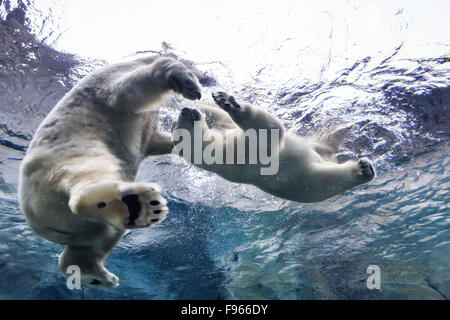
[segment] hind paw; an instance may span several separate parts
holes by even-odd
[[[368,158],[362,158],[358,160],[358,164],[360,171],[361,175],[368,180],[372,180],[376,175],[376,173],[372,163]]]
[[[148,227],[160,222],[165,219],[168,209],[166,205],[166,200],[160,195],[160,191],[158,185],[147,183],[130,183],[122,186],[119,190],[122,202],[127,206],[129,215],[126,221],[126,228],[139,228]]]
[[[136,182],[131,183],[123,182],[110,182],[88,187],[81,192],[71,197],[69,204],[70,208],[74,214],[78,214],[88,219],[113,225],[121,229],[130,228],[140,228],[149,227],[164,220],[168,210],[165,199],[160,194],[160,190],[158,185],[150,183]]]

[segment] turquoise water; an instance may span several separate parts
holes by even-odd
[[[139,230],[128,233],[106,261],[109,268],[121,278],[120,286],[113,289],[86,288],[82,290],[68,290],[57,266],[57,256],[62,248],[42,239],[31,232],[19,210],[14,188],[3,184],[0,202],[0,242],[1,298],[82,299],[212,299],[225,298],[248,299],[437,299],[448,298],[450,287],[450,239],[448,210],[450,177],[449,179],[449,155],[439,150],[416,157],[380,174],[373,183],[317,205],[287,205],[279,209],[262,212],[228,207],[215,208],[172,197],[169,203],[170,217],[163,223],[150,230]],[[369,290],[366,286],[368,265],[379,265],[381,272],[381,290]]]
[[[137,180],[159,182],[167,199],[170,212],[167,219],[152,229],[134,230],[126,234],[107,259],[106,266],[120,277],[120,286],[112,289],[86,288],[70,291],[56,264],[62,248],[39,237],[28,228],[17,203],[17,183],[20,161],[37,126],[54,105],[83,75],[105,62],[62,53],[42,43],[21,20],[20,12],[5,7],[5,0],[0,8],[0,194],[0,299],[448,299],[450,295],[450,169],[449,140],[450,70],[448,53],[404,58],[406,39],[370,54],[349,58],[329,49],[329,61],[316,70],[315,65],[304,62],[305,73],[292,77],[289,72],[296,73],[301,61],[309,61],[312,48],[297,51],[305,40],[289,37],[293,29],[276,26],[281,47],[268,48],[258,70],[244,83],[233,83],[233,69],[220,61],[191,62],[204,86],[204,97],[219,89],[229,90],[242,99],[259,105],[281,118],[289,131],[303,135],[318,135],[332,131],[342,141],[338,155],[339,161],[368,155],[379,171],[375,180],[326,201],[313,204],[301,204],[280,200],[250,186],[234,184],[168,156],[149,159],[142,164]],[[173,96],[161,110],[161,126],[168,130],[184,101]],[[381,275],[380,289],[367,289],[367,268],[372,265],[379,266]],[[267,45],[272,34],[268,31],[267,38],[262,38],[249,48],[249,55]],[[318,46],[333,46],[337,43],[319,42]],[[279,80],[277,70],[285,71]],[[33,6],[22,9],[28,14]],[[170,51],[182,57],[182,52]]]

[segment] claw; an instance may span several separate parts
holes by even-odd
[[[212,94],[213,98],[218,106],[219,106],[228,112],[233,110],[233,108],[238,109],[242,107],[236,102],[236,101],[234,97],[224,92],[218,92]]]

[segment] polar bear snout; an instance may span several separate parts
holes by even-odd
[[[201,113],[196,109],[186,108],[186,107],[182,109],[181,114],[182,116],[188,120],[195,121],[199,121],[201,118]]]

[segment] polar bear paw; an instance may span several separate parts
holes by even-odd
[[[108,287],[114,287],[119,285],[119,278],[105,268],[102,261],[103,257],[97,254],[102,251],[95,247],[73,247],[67,246],[59,257],[58,264],[63,274],[67,277],[71,276],[76,271],[80,272],[81,280],[81,285],[88,285]]]
[[[168,69],[166,75],[168,83],[169,88],[181,94],[186,98],[192,100],[201,100],[201,92],[200,85],[197,79],[193,73],[186,68],[183,64],[179,63],[175,63]]]
[[[102,272],[100,272],[93,274],[86,274],[82,273],[81,276],[81,284],[84,285],[100,286],[110,288],[115,287],[119,285],[119,278],[114,274],[103,268]]]
[[[374,179],[374,178],[376,175],[376,173],[372,163],[368,158],[362,158],[358,160],[358,166],[361,174],[365,179],[370,180]]]
[[[156,184],[146,183],[127,183],[120,187],[119,192],[122,202],[128,207],[129,216],[126,222],[127,228],[139,228],[151,226],[164,220],[168,211],[166,200],[160,195],[160,189]]]
[[[227,112],[235,112],[240,111],[244,108],[238,103],[237,103],[234,97],[224,92],[215,92],[217,93],[212,93],[212,96],[217,105]]]
[[[80,194],[71,198],[69,202],[69,205],[73,213],[81,215],[89,219],[110,224],[122,229],[125,228],[143,228],[152,226],[164,220],[168,212],[167,203],[165,199],[160,195],[160,190],[158,185],[150,183],[136,182],[129,183],[125,182],[114,182],[96,185],[87,188]]]

